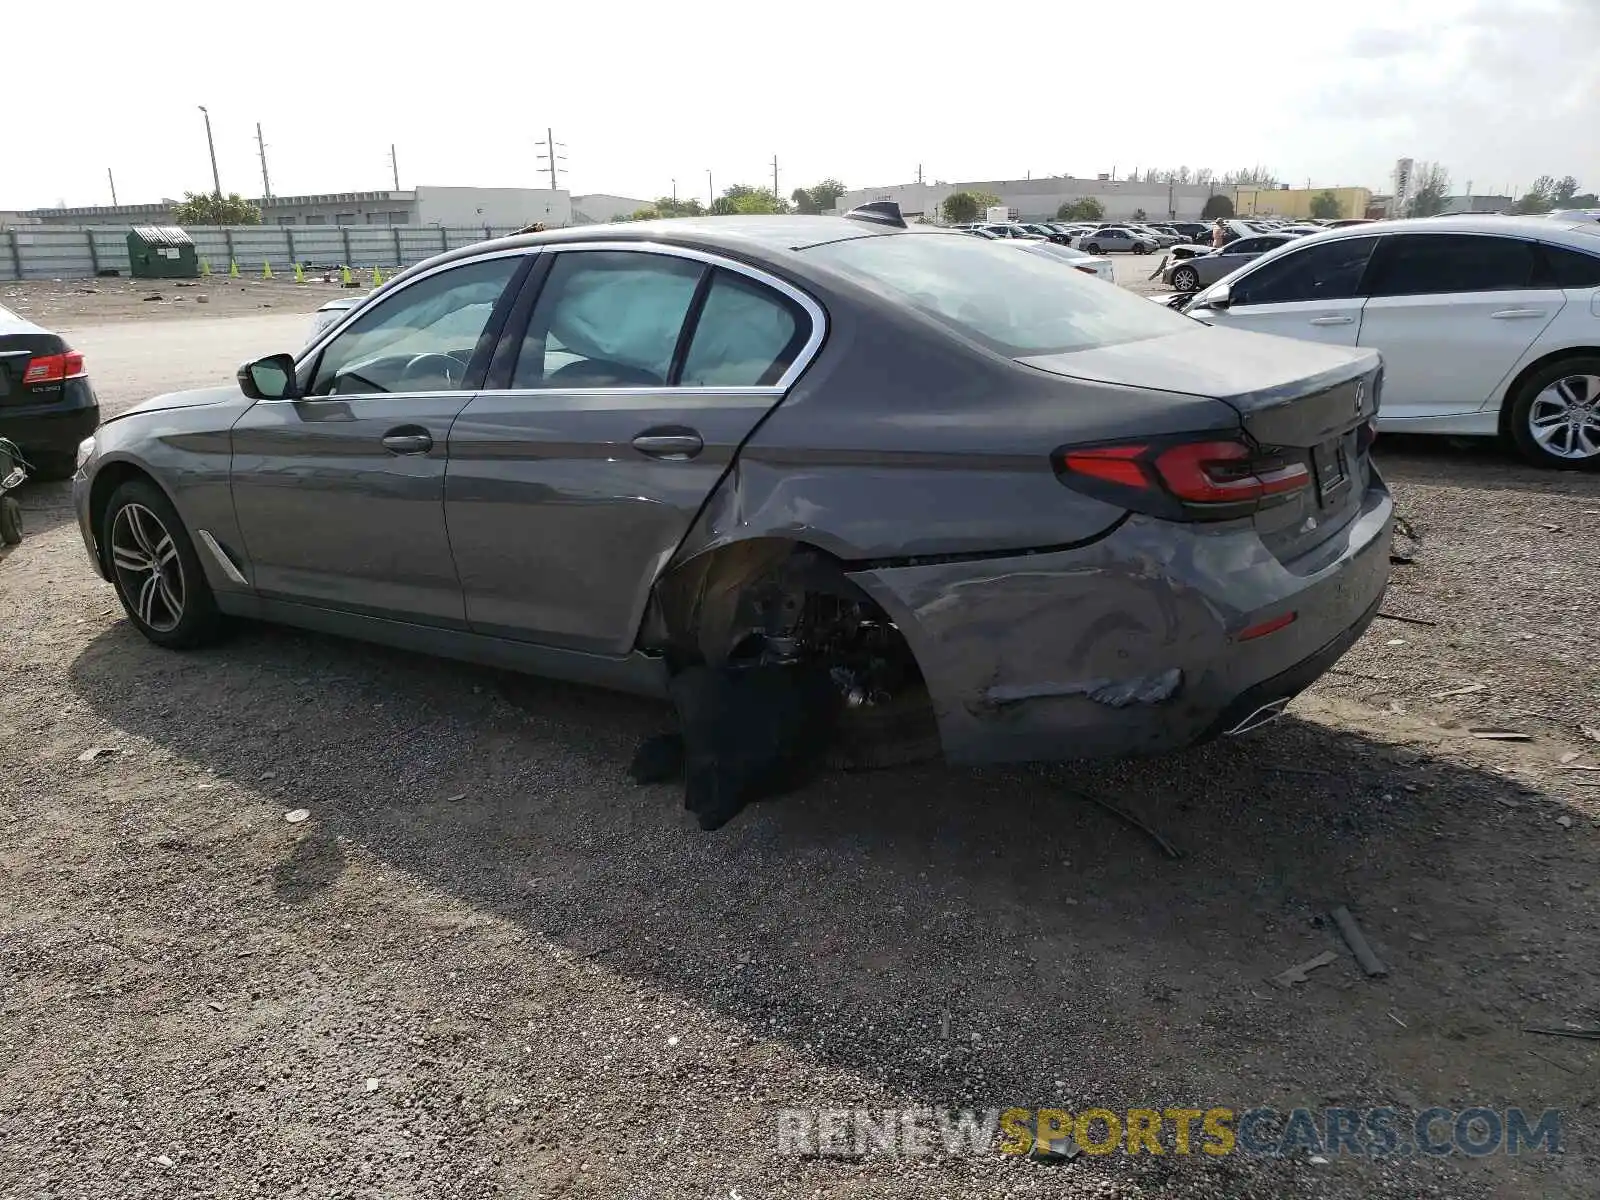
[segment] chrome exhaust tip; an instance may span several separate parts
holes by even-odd
[[[1240,735],[1257,729],[1275,720],[1284,713],[1292,697],[1282,697],[1259,707],[1233,727],[1225,731],[1224,736]]]

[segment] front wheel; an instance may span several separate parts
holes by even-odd
[[[132,622],[149,641],[168,649],[190,649],[212,641],[220,630],[221,616],[192,542],[171,502],[151,481],[134,478],[120,485],[111,497],[103,518],[102,542],[119,599]]]
[[[1190,292],[1198,290],[1199,286],[1198,272],[1192,267],[1179,267],[1172,273],[1171,282],[1174,289],[1180,292]]]
[[[1142,243],[1136,243],[1133,248],[1133,253],[1141,255],[1151,253],[1151,248]]]
[[[1086,253],[1093,255],[1099,255],[1101,252],[1100,246],[1096,243],[1091,242],[1084,248]]]
[[[1591,467],[1600,462],[1600,357],[1585,356],[1552,363],[1532,373],[1512,398],[1507,427],[1520,454],[1536,465],[1561,468]]]

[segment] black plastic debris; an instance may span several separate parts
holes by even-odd
[[[648,783],[683,777],[685,807],[695,815],[702,830],[720,829],[750,803],[782,794],[803,784],[824,761],[843,701],[826,665],[764,664],[719,668],[692,666],[673,677],[669,690],[679,718],[680,733],[654,736],[639,747],[629,771],[637,783]]]

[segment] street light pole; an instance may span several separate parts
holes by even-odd
[[[707,171],[708,187],[708,210],[714,203],[715,198],[714,193],[714,188],[712,180],[712,172],[709,168]]]
[[[220,227],[223,223],[222,218],[222,195],[212,132],[208,111],[205,106],[199,105],[199,109],[204,116],[207,140],[214,183],[216,208],[215,209],[216,224]]]

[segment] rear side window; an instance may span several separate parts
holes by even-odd
[[[1374,296],[1394,296],[1483,292],[1520,289],[1535,285],[1535,243],[1502,237],[1455,234],[1404,234],[1391,237],[1378,263],[1369,293]]]
[[[869,236],[815,246],[801,252],[895,303],[904,304],[1009,358],[1064,352],[1193,331],[1194,323],[1132,293],[1109,287],[1063,262],[957,235],[912,233]]]
[[[1377,237],[1355,237],[1310,244],[1269,260],[1230,286],[1234,304],[1263,304],[1346,299],[1355,297]]]
[[[669,256],[629,251],[577,251],[557,253],[534,309],[513,375],[513,389],[545,389],[667,386],[674,353],[705,267],[696,262]]]
[[[809,322],[792,302],[765,286],[725,270],[717,270],[693,331],[679,382],[683,386],[769,386],[776,383],[796,357],[809,331]]]
[[[1586,254],[1569,248],[1542,243],[1540,250],[1544,257],[1555,285],[1564,288],[1587,288],[1600,287],[1600,256]]]

